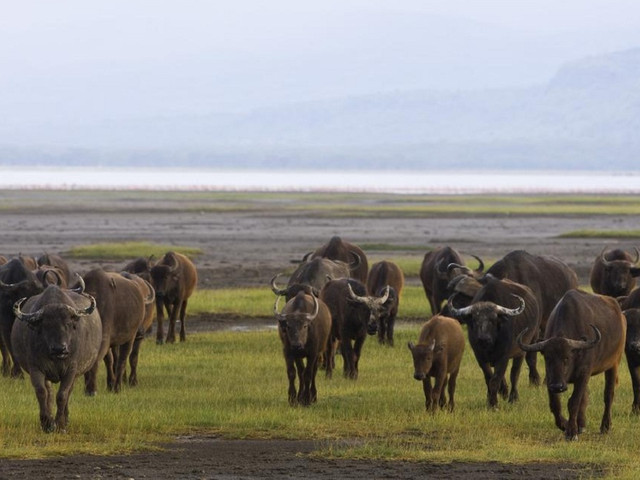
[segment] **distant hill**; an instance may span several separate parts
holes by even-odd
[[[120,120],[84,125],[70,133],[63,130],[50,132],[57,144],[43,140],[44,147],[0,146],[0,162],[22,164],[35,163],[156,165],[327,168],[357,167],[406,169],[441,168],[532,168],[638,170],[640,152],[640,48],[568,63],[546,84],[527,88],[453,92],[435,91],[401,91],[304,103],[294,103],[238,113],[217,113],[208,115]]]

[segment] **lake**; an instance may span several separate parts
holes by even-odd
[[[369,192],[408,194],[467,194],[471,193],[538,194],[566,193],[571,194],[640,194],[640,172],[503,172],[459,172],[361,171],[334,172],[328,171],[228,170],[177,168],[106,168],[46,167],[20,168],[0,167],[0,189],[93,189],[104,190],[127,189],[158,190],[244,191]]]

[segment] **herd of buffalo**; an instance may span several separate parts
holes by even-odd
[[[440,247],[426,253],[419,274],[433,315],[422,327],[417,343],[408,342],[413,359],[415,380],[422,380],[427,410],[446,407],[453,411],[456,382],[465,345],[462,324],[467,326],[468,340],[486,382],[488,407],[496,408],[499,395],[511,402],[518,401],[518,380],[523,361],[527,364],[530,382],[535,385],[543,383],[537,368],[537,353],[541,352],[545,360],[545,381],[555,422],[569,440],[576,439],[586,426],[587,387],[590,376],[605,374],[605,405],[600,430],[604,434],[611,428],[611,409],[622,353],[626,353],[634,394],[632,411],[640,414],[640,288],[635,288],[635,277],[640,276],[640,250],[631,254],[620,249],[605,249],[596,256],[590,275],[591,293],[580,290],[577,275],[567,264],[554,256],[530,254],[522,250],[511,251],[485,271],[483,262],[477,255],[478,267],[474,270],[466,266],[459,252],[450,247]],[[369,267],[363,250],[337,236],[316,250],[305,255],[285,286],[277,285],[278,274],[271,281],[271,288],[277,297],[274,307],[289,379],[288,396],[290,404],[309,405],[318,399],[315,379],[319,366],[331,377],[337,348],[343,356],[344,376],[356,380],[363,343],[368,335],[377,335],[380,342],[393,345],[394,324],[405,279],[401,270],[394,262],[382,261]],[[568,389],[568,384],[574,385],[568,404],[568,419],[562,413],[560,394]],[[280,311],[279,300],[283,295],[287,301]],[[505,378],[510,360],[509,382]],[[300,386],[296,391],[296,375]]]
[[[536,361],[538,351],[545,357],[545,383],[555,423],[569,439],[575,439],[586,425],[587,387],[590,376],[605,372],[605,406],[600,431],[605,434],[611,427],[611,408],[622,352],[626,353],[634,394],[632,411],[640,414],[640,288],[635,288],[635,277],[640,276],[639,249],[632,254],[619,249],[604,250],[596,256],[589,279],[594,294],[579,290],[577,274],[563,261],[553,256],[533,255],[521,250],[510,252],[486,270],[479,256],[476,270],[467,267],[460,253],[450,247],[439,247],[425,254],[419,275],[433,315],[421,328],[417,342],[407,344],[413,358],[414,378],[423,382],[426,409],[454,408],[456,381],[466,343],[461,325],[467,325],[468,340],[486,382],[488,407],[496,408],[499,395],[511,402],[518,401],[518,380],[522,363],[526,360],[531,384],[542,384]],[[107,372],[107,388],[118,393],[124,381],[136,386],[139,345],[156,319],[156,343],[176,342],[176,320],[180,319],[179,341],[185,341],[185,317],[188,300],[197,285],[197,270],[189,258],[176,252],[167,252],[161,259],[139,258],[127,264],[120,273],[96,268],[81,275],[72,273],[67,263],[58,255],[45,254],[37,258],[21,256],[9,259],[0,256],[0,345],[3,375],[17,377],[27,371],[39,402],[41,427],[44,431],[65,430],[68,420],[68,399],[77,376],[84,375],[86,395],[95,395],[97,369],[104,362]],[[278,285],[278,274],[270,282],[275,295],[274,312],[286,362],[289,404],[309,405],[317,400],[316,375],[321,366],[331,377],[338,349],[343,359],[344,376],[356,380],[363,345],[368,335],[377,335],[379,342],[393,347],[395,320],[404,284],[404,273],[395,263],[383,260],[370,267],[363,249],[336,236],[304,257],[285,285]],[[569,418],[563,417],[559,395],[568,389],[568,384],[574,385],[568,404]],[[164,337],[165,310],[169,329]],[[55,394],[52,383],[61,383]],[[505,379],[510,361],[509,382]]]
[[[76,377],[84,374],[86,395],[95,395],[97,391],[96,378],[99,366],[103,361],[107,371],[107,388],[115,392],[121,391],[127,360],[130,364],[129,385],[137,385],[137,362],[140,343],[156,318],[157,322],[157,342],[175,342],[175,322],[180,315],[180,340],[185,341],[185,314],[188,300],[197,283],[197,271],[190,259],[176,252],[169,252],[153,264],[150,259],[140,258],[126,265],[121,273],[95,268],[82,275],[72,273],[66,261],[57,255],[44,254],[38,258],[23,256],[10,259],[0,257],[0,348],[2,355],[2,374],[20,378],[23,369],[28,373],[39,403],[41,428],[47,432],[65,430],[68,420],[68,402]],[[163,334],[163,321],[165,309],[170,320],[166,339]],[[60,382],[60,386],[56,395],[51,384]],[[53,417],[54,399],[58,410]]]

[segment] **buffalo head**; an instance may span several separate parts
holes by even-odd
[[[424,380],[428,375],[432,367],[436,343],[435,338],[432,341],[426,344],[420,344],[416,345],[412,342],[408,342],[408,347],[412,354],[414,367],[414,378],[417,380]]]
[[[318,314],[319,310],[319,303],[315,295],[311,295],[314,303],[313,313],[304,312],[306,306],[305,293],[301,290],[288,304],[292,308],[285,313],[280,313],[278,307],[280,296],[278,296],[274,305],[274,316],[276,317],[281,334],[286,338],[290,347],[293,352],[303,353],[308,339],[309,327]]]
[[[635,285],[635,281],[634,277],[640,276],[640,266],[637,265],[640,258],[640,251],[635,247],[636,256],[635,260],[629,260],[630,255],[626,254],[622,255],[628,258],[620,258],[607,260],[605,253],[606,247],[600,253],[599,260],[603,266],[603,277],[602,281],[603,289],[601,293],[615,297],[627,295]]]
[[[389,298],[391,288],[388,284],[382,291],[382,295],[377,297],[375,296],[360,296],[355,294],[350,283],[347,283],[348,289],[350,296],[350,301],[367,306],[369,313],[369,317],[367,323],[367,333],[370,335],[376,335],[378,328],[378,320],[387,310],[385,304]]]

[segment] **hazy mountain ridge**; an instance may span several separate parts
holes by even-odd
[[[640,146],[637,136],[640,122],[640,48],[586,59],[565,64],[547,84],[528,88],[452,92],[436,91],[402,91],[276,106],[238,113],[107,121],[99,124],[80,124],[68,133],[68,126],[54,127],[49,137],[58,139],[57,148],[0,147],[0,160],[4,164],[25,164],[34,163],[125,165],[240,166],[274,168],[310,167],[433,168],[444,167],[636,169]],[[82,148],[69,149],[66,145],[77,145]]]

